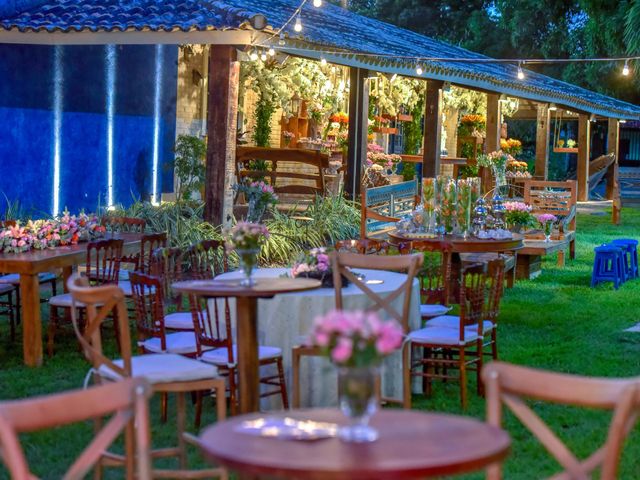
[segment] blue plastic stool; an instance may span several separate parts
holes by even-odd
[[[594,264],[592,274],[591,287],[595,287],[598,283],[613,281],[616,291],[622,283],[624,283],[625,278],[624,273],[624,254],[621,248],[611,245],[602,245],[594,249],[595,255]]]
[[[611,242],[611,244],[624,250],[624,263],[626,280],[639,277],[638,262],[638,255],[637,251],[638,241],[634,239],[616,239]]]

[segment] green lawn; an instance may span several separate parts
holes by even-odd
[[[591,289],[589,285],[594,246],[612,239],[623,237],[639,238],[640,211],[625,209],[623,213],[623,226],[611,226],[610,216],[579,215],[578,223],[577,259],[558,269],[553,256],[545,262],[543,274],[537,280],[518,282],[514,288],[506,292],[500,318],[499,337],[500,357],[506,361],[558,371],[601,376],[631,376],[640,374],[640,334],[622,331],[640,321],[640,280],[628,283],[615,292],[610,284]],[[88,367],[70,336],[62,336],[57,354],[40,369],[29,369],[21,365],[21,346],[10,342],[6,322],[2,322],[0,329],[0,399],[17,398],[81,387]],[[90,425],[78,425],[56,431],[28,435],[23,440],[35,473],[45,478],[58,478],[71,459],[87,441],[91,433]],[[583,457],[592,452],[604,438],[610,417],[607,413],[537,404],[536,409],[579,456]],[[557,466],[531,436],[511,416],[507,416],[506,426],[513,439],[512,453],[505,465],[505,479],[533,479],[545,477],[557,471]],[[414,398],[414,408],[460,414],[458,386],[454,383],[435,383],[433,398]],[[636,428],[628,440],[623,456],[620,478],[631,479],[640,478],[640,429]],[[484,400],[475,396],[475,384],[470,384],[470,407],[465,414],[484,419]],[[154,440],[162,444],[171,443],[171,424],[154,426]],[[151,406],[154,423],[159,424],[157,402]],[[209,403],[204,423],[213,421],[212,409]],[[191,452],[194,465],[200,464],[197,452]],[[113,471],[113,478],[120,478],[119,471]],[[7,474],[0,469],[0,479]],[[467,478],[483,478],[477,474]]]

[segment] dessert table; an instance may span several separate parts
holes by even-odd
[[[236,417],[216,424],[204,430],[199,438],[199,444],[206,458],[240,473],[246,478],[261,475],[270,478],[303,480],[412,479],[459,474],[480,470],[507,457],[511,440],[505,431],[472,418],[452,415],[388,409],[375,413],[370,424],[379,431],[380,437],[376,442],[360,444],[345,443],[335,437],[311,441],[287,440],[251,435],[239,430],[245,421],[265,417],[264,413]],[[345,424],[347,419],[336,409],[310,409],[275,413],[267,416],[341,424]]]
[[[301,343],[310,332],[315,318],[328,312],[335,308],[335,293],[333,288],[319,288],[314,290],[277,295],[271,300],[258,300],[257,308],[260,316],[258,335],[260,344],[281,348],[287,385],[292,385],[291,358],[291,349]],[[304,357],[300,366],[301,389],[301,406],[337,406],[337,376],[334,368],[327,358],[320,357]],[[402,398],[402,365],[399,351],[384,360],[382,372],[382,390],[385,397]],[[375,270],[355,269],[356,273],[363,275],[368,287],[377,294],[394,290],[405,277],[402,273]],[[343,307],[350,310],[371,308],[371,302],[365,294],[352,284],[343,289]],[[410,309],[409,324],[410,329],[421,328],[419,285],[418,281],[414,280]],[[271,282],[288,273],[290,269],[280,268],[256,269],[254,278]],[[262,399],[261,405],[263,409],[281,408],[280,400],[275,397]],[[240,270],[218,275],[217,279],[238,280],[243,276]],[[236,320],[236,302],[230,299],[231,318],[234,325]],[[401,310],[402,298],[398,298],[392,303],[396,309]],[[242,333],[238,329],[238,338]]]
[[[321,282],[317,280],[307,279],[275,278],[257,278],[254,286],[248,287],[240,286],[241,274],[236,278],[223,278],[219,276],[211,280],[196,280],[176,282],[171,286],[177,293],[186,294],[193,294],[212,299],[221,298],[234,298],[236,307],[238,332],[236,338],[238,353],[238,371],[239,406],[241,414],[259,410],[259,367],[257,331],[258,327],[258,299],[270,299],[278,294],[316,289],[320,287]]]
[[[23,326],[23,353],[24,363],[29,366],[38,366],[42,364],[43,351],[42,340],[42,324],[40,306],[40,287],[38,274],[49,272],[62,268],[63,284],[66,292],[66,283],[72,272],[73,266],[86,262],[87,243],[83,242],[75,245],[61,246],[50,249],[40,250],[32,250],[20,253],[0,253],[0,272],[11,273],[20,274],[21,315]],[[120,239],[124,240],[123,253],[127,254],[138,251],[142,235],[138,233],[107,233],[103,239]]]
[[[439,235],[429,238],[420,234],[402,233],[393,231],[388,233],[391,240],[395,243],[417,241],[450,246],[454,254],[467,253],[498,253],[517,250],[523,247],[524,236],[519,234],[512,234],[511,238],[500,239],[469,237],[465,238],[460,235]]]

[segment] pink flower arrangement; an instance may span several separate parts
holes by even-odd
[[[226,239],[226,248],[229,250],[258,250],[269,237],[269,232],[266,226],[260,224],[245,222],[239,222],[227,232]]]
[[[309,339],[309,344],[321,348],[325,354],[336,364],[341,366],[358,367],[370,366],[379,364],[384,357],[394,352],[403,344],[403,332],[401,327],[395,320],[383,321],[374,313],[359,311],[344,311],[334,310],[325,315],[316,318]]]
[[[544,225],[548,223],[554,223],[558,220],[556,216],[552,214],[544,213],[545,214],[540,214],[536,216],[536,218],[540,224]]]
[[[384,148],[381,146],[377,144],[373,143],[369,143],[367,146],[367,152],[370,153],[384,153]]]
[[[306,276],[310,273],[318,273],[322,275],[329,274],[331,273],[329,258],[324,247],[311,249],[308,254],[304,253],[300,255],[294,264],[291,270],[291,277]]]
[[[387,169],[394,169],[395,165],[403,159],[399,155],[395,154],[378,153],[374,152],[367,152],[367,166],[371,166],[375,164],[379,165]]]
[[[514,201],[512,202],[504,202],[503,206],[504,206],[507,211],[526,212],[531,212],[531,206],[523,202]]]

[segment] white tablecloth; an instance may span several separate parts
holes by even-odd
[[[335,294],[333,289],[321,288],[315,290],[277,295],[271,299],[259,299],[258,304],[258,338],[261,345],[280,347],[283,351],[283,361],[288,388],[292,386],[291,365],[291,348],[300,344],[310,331],[315,317],[326,313],[335,308]],[[316,357],[303,357],[301,361],[301,407],[337,406],[337,377],[334,368],[328,359]],[[382,370],[382,387],[384,396],[400,399],[402,395],[402,368],[400,352],[396,353],[385,360]],[[356,272],[366,275],[364,280],[382,280],[382,284],[369,284],[368,287],[374,292],[383,294],[396,289],[405,278],[404,274],[386,271],[357,269]],[[349,310],[371,308],[372,301],[353,284],[343,289],[343,307]],[[421,324],[418,281],[414,279],[409,319],[409,329],[419,328]],[[278,277],[288,272],[285,268],[257,269],[254,274],[256,278],[271,278]],[[282,408],[280,398],[276,396],[263,400],[261,407],[265,409]],[[217,278],[235,279],[243,276],[239,270],[221,275]],[[230,299],[231,316],[235,331],[235,300]],[[398,312],[402,312],[402,296],[392,303]]]

